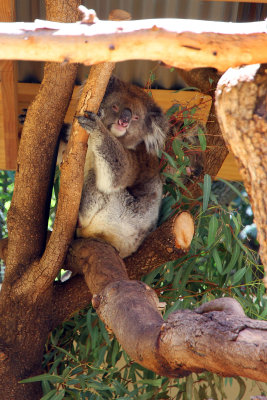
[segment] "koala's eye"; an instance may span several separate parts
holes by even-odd
[[[114,104],[112,106],[113,111],[118,112],[119,110],[119,109],[118,105]]]
[[[132,120],[139,120],[139,116],[137,115],[133,115]]]

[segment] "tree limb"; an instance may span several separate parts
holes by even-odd
[[[0,59],[40,60],[63,62],[77,62],[89,65],[107,61],[114,62],[137,59],[161,60],[168,65],[188,69],[206,67],[213,67],[224,72],[227,68],[244,64],[262,63],[267,62],[266,51],[267,39],[265,22],[235,23],[173,19],[154,19],[122,22],[98,21],[88,24],[66,24],[52,23],[48,21],[37,21],[33,23],[0,23]],[[45,46],[46,52],[42,52]]]
[[[47,64],[45,68],[45,73],[40,91],[28,111],[21,138],[18,156],[14,192],[8,218],[9,243],[6,276],[6,280],[15,267],[29,264],[32,260],[41,256],[45,246],[49,205],[53,179],[53,168],[55,156],[55,150],[61,125],[62,125],[72,92],[76,73],[76,65]],[[66,84],[62,87],[62,80],[66,80]]]
[[[122,346],[132,359],[144,366],[162,375],[173,376],[183,376],[193,371],[198,372],[206,370],[226,376],[242,376],[267,382],[267,321],[255,321],[245,317],[239,305],[232,299],[219,299],[201,307],[194,312],[189,310],[178,311],[170,315],[165,323],[158,309],[158,299],[154,291],[145,284],[135,281],[130,281],[127,276],[125,266],[115,250],[110,245],[94,240],[88,240],[80,250],[82,254],[84,276],[89,289],[93,295],[92,304],[107,327],[113,331]]]
[[[189,248],[194,234],[194,222],[190,213],[183,212],[178,215],[176,215],[165,222],[147,237],[138,250],[124,260],[130,279],[139,279],[151,271],[169,261],[176,260],[182,257]]]
[[[49,287],[53,282],[65,259],[69,245],[73,236],[78,218],[79,207],[84,179],[84,165],[87,149],[88,134],[79,124],[77,119],[74,118],[72,129],[67,152],[63,160],[63,164],[61,168],[61,179],[57,210],[53,231],[45,252],[40,263],[40,269],[41,273],[39,280],[43,289]],[[78,103],[76,115],[83,115],[86,110],[97,113],[105,92],[108,83],[115,65],[114,63],[103,63],[100,65],[94,65],[91,69]],[[122,18],[129,17],[128,13],[121,14],[119,9],[117,14],[112,14],[111,18]]]
[[[84,277],[80,275],[76,275],[70,279],[65,282],[54,282],[52,302],[53,306],[54,304],[53,311],[51,317],[51,330],[55,328],[65,320],[69,318],[73,314],[78,311],[84,308],[90,304],[92,297],[85,282]]]
[[[266,196],[267,190],[267,100],[266,96],[267,88],[267,81],[266,66],[253,65],[235,69],[229,69],[223,76],[219,82],[216,94],[216,101],[218,117],[223,134],[226,141],[231,148],[239,164],[241,176],[243,177],[245,186],[250,198],[251,203],[257,228],[257,237],[260,244],[260,254],[262,262],[265,268],[265,285],[267,289],[267,226],[266,222],[267,206]]]

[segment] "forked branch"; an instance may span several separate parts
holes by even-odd
[[[214,302],[208,303],[196,311],[184,310],[172,313],[165,323],[158,309],[159,301],[154,291],[142,282],[128,280],[125,265],[114,249],[109,245],[93,240],[83,240],[75,257],[80,257],[84,276],[88,287],[93,296],[92,304],[107,327],[112,330],[120,343],[133,360],[150,369],[162,375],[173,376],[184,376],[191,372],[200,372],[207,369],[212,372],[227,376],[242,376],[262,381],[267,381],[267,321],[255,321],[246,317],[238,303],[232,299],[219,299]]]

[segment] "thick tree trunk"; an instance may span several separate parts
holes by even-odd
[[[257,237],[260,244],[260,253],[262,262],[265,268],[265,285],[267,289],[267,195],[267,99],[266,95],[267,91],[267,82],[266,65],[262,66],[258,65],[247,66],[237,69],[229,69],[223,76],[219,82],[216,96],[218,116],[223,134],[225,139],[235,156],[240,168],[240,172],[245,184],[246,189],[249,195],[258,232]]]
[[[48,210],[54,170],[53,161],[58,136],[72,93],[76,75],[76,65],[50,64],[46,65],[44,77],[40,91],[28,112],[20,144],[14,193],[8,218],[9,238],[6,265],[6,273],[0,296],[0,398],[13,400],[40,399],[42,392],[40,383],[24,384],[19,383],[22,379],[40,373],[44,347],[48,334],[52,328],[52,319],[54,306],[52,285],[44,287],[40,279],[41,275],[46,281],[48,276],[42,273],[42,266],[38,259],[43,255],[46,244]],[[74,22],[78,17],[79,0],[65,1],[55,1],[47,0],[48,10],[48,18],[53,19],[60,17],[63,22],[69,21]]]

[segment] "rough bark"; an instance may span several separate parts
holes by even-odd
[[[147,237],[136,252],[124,260],[125,262],[130,279],[139,279],[151,271],[169,261],[173,260],[177,260],[183,256],[188,249],[192,240],[194,232],[194,222],[192,216],[188,213],[184,212],[178,215],[176,215],[165,222]],[[180,246],[178,243],[184,239],[188,235],[185,246]],[[174,229],[175,224],[179,225],[178,229]],[[185,220],[183,220],[183,216],[185,216]]]
[[[63,65],[50,63],[46,65],[44,77],[40,91],[28,112],[20,143],[14,191],[11,208],[8,217],[9,236],[5,278],[0,295],[0,353],[1,357],[0,376],[0,388],[1,398],[14,400],[39,399],[42,393],[40,384],[19,384],[20,380],[41,372],[42,355],[45,342],[48,334],[52,327],[51,316],[53,308],[52,298],[52,285],[46,289],[41,287],[39,279],[42,273],[40,261],[45,248],[47,232],[47,220],[54,170],[54,162],[55,150],[61,125],[63,121],[73,89],[76,73],[76,65]],[[78,16],[77,8],[79,0],[67,1],[47,1],[48,6],[52,3],[53,8],[48,16],[51,20],[60,17],[64,21],[75,21]]]
[[[267,187],[267,82],[266,65],[255,65],[251,66],[246,66],[239,69],[229,69],[223,76],[219,82],[216,94],[216,100],[218,117],[224,137],[233,152],[239,165],[241,175],[250,198],[258,233],[257,238],[260,244],[260,254],[262,262],[265,268],[265,285],[267,288],[267,225],[266,221],[267,209],[267,201],[266,199]]]
[[[89,65],[108,61],[113,62],[123,61],[131,59],[139,59],[160,60],[170,65],[186,69],[209,67],[213,67],[223,71],[230,67],[244,64],[263,63],[267,61],[266,50],[267,39],[265,22],[243,23],[234,23],[173,19],[155,19],[153,20],[144,20],[120,22],[95,21],[89,25],[69,24],[62,25],[45,21],[37,21],[33,23],[18,23],[0,24],[0,58],[5,59],[38,60],[66,62],[77,62]],[[43,52],[44,45],[47,50]]]
[[[113,331],[120,343],[132,359],[144,366],[162,375],[171,376],[183,376],[193,371],[198,372],[208,370],[226,376],[242,376],[267,382],[267,322],[251,320],[245,316],[241,306],[233,299],[218,299],[213,302],[205,304],[195,311],[185,310],[176,312],[170,315],[165,323],[158,309],[159,301],[154,291],[143,283],[129,280],[126,273],[126,267],[114,249],[107,244],[94,240],[87,240],[79,249],[79,253],[84,276],[89,289],[93,295],[92,304],[107,327]]]

